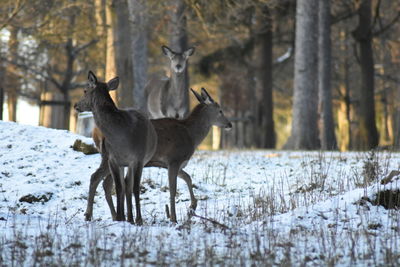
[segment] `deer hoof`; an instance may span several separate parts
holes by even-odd
[[[88,213],[83,214],[85,215],[85,220],[87,221],[91,221],[92,217],[92,215]]]

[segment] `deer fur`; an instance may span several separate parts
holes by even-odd
[[[180,119],[185,118],[188,112],[188,99],[187,88],[185,82],[185,76],[188,58],[194,53],[195,49],[192,47],[181,53],[175,52],[166,46],[162,46],[162,52],[170,59],[170,77],[160,77],[154,76],[146,85],[144,89],[147,95],[147,109],[152,119],[163,118],[167,118],[165,117]]]
[[[168,169],[168,173],[170,192],[170,218],[172,222],[176,222],[176,217],[175,204],[177,176],[184,180],[188,187],[191,199],[190,209],[194,211],[197,206],[197,200],[194,195],[191,176],[183,170],[193,154],[197,146],[204,140],[212,125],[215,125],[229,130],[233,126],[224,115],[219,105],[209,95],[203,87],[200,95],[192,90],[193,93],[200,102],[186,119],[180,120],[168,118],[151,120],[158,137],[158,142],[156,151],[145,167],[159,167]],[[93,138],[102,155],[102,162],[99,168],[92,176],[90,188],[95,188],[89,192],[86,214],[86,219],[90,220],[92,216],[94,194],[98,185],[102,178],[106,177],[103,183],[107,202],[112,215],[116,213],[115,212],[111,197],[111,193],[112,181],[106,169],[102,167],[104,162],[107,158],[108,151],[102,148],[106,138],[97,127],[93,132]]]
[[[92,111],[96,125],[105,137],[100,146],[100,151],[106,151],[105,160],[97,171],[102,175],[106,172],[110,173],[116,186],[117,200],[117,211],[114,218],[119,221],[125,220],[124,202],[126,196],[127,206],[127,220],[133,223],[132,202],[132,191],[134,195],[136,207],[136,224],[142,224],[142,218],[140,208],[139,187],[143,167],[152,157],[157,146],[157,135],[153,125],[147,117],[138,111],[132,110],[121,110],[116,107],[110,96],[109,91],[117,89],[119,82],[118,76],[106,83],[98,81],[94,73],[89,70],[88,79],[88,85],[84,91],[84,95],[79,102],[75,104],[75,108],[78,112],[87,111]],[[124,167],[128,167],[128,173],[124,180],[123,171]],[[91,182],[94,179],[92,174]],[[91,186],[90,190],[94,190]]]

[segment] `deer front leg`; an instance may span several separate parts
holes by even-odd
[[[97,189],[98,185],[102,179],[104,177],[109,174],[109,170],[106,158],[102,157],[102,159],[101,163],[99,167],[91,176],[91,178],[89,188],[89,192],[87,202],[87,206],[84,216],[85,214],[85,220],[87,221],[91,221],[93,212],[93,206],[96,189]]]
[[[125,195],[125,185],[124,178],[122,174],[123,172],[123,167],[120,171],[120,167],[110,161],[109,160],[109,165],[110,171],[114,181],[116,190],[117,198],[117,211],[116,220],[119,221],[125,221],[124,207]]]
[[[140,198],[140,185],[143,167],[143,163],[139,162],[136,167],[134,174],[133,189],[133,193],[135,198],[136,212],[136,219],[135,221],[137,225],[141,225],[143,224],[142,215],[141,217]]]
[[[132,207],[133,209],[132,203],[132,199],[133,185],[134,179],[133,174],[134,176],[133,167],[129,167],[128,170],[128,172],[125,178],[125,183],[126,187],[125,188],[125,192],[127,204],[127,221],[131,223],[133,223],[133,218]]]
[[[170,164],[168,168],[169,187],[170,191],[170,220],[175,223],[177,222],[176,217],[175,201],[177,186],[177,175],[179,171],[179,164]]]
[[[115,209],[112,198],[112,192],[113,180],[110,174],[109,173],[103,182],[103,188],[105,193],[105,197],[111,213],[112,217],[112,218],[115,222],[116,218],[116,214],[117,216]]]
[[[191,204],[189,208],[189,213],[193,213],[196,210],[197,206],[197,200],[193,192],[193,189],[192,180],[189,174],[184,171],[185,170],[180,170],[178,173],[178,177],[179,177],[185,181],[188,187],[190,195],[191,200]]]

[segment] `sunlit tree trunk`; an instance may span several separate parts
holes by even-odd
[[[353,36],[358,43],[359,61],[361,72],[361,84],[359,96],[359,122],[358,129],[359,127],[358,145],[357,149],[370,149],[376,147],[379,141],[378,131],[376,126],[375,113],[374,86],[374,64],[372,44],[372,31],[371,26],[372,22],[371,13],[371,0],[361,0],[358,10],[359,25],[353,33]]]
[[[6,71],[6,85],[5,89],[7,96],[8,120],[11,121],[16,121],[17,117],[16,115],[17,107],[18,91],[20,88],[19,78],[17,74],[17,70],[14,64],[7,64]],[[11,62],[16,63],[18,56],[18,45],[19,47],[18,35],[19,29],[15,27],[10,27],[10,35],[8,43],[9,51],[9,58]]]
[[[320,146],[319,142],[318,123],[318,116],[317,112],[318,108],[317,71],[317,53],[318,43],[317,38],[318,0],[298,0],[296,9],[295,58],[294,84],[293,107],[293,115],[291,136],[284,148],[293,149],[318,149]]]
[[[117,76],[116,65],[116,60],[114,42],[114,34],[113,15],[113,10],[111,6],[111,0],[106,0],[105,15],[106,23],[105,21],[106,27],[106,45],[105,68],[105,80],[109,80]],[[118,99],[117,95],[119,90],[115,90],[110,92],[110,94],[114,101],[118,104]]]
[[[106,10],[106,0],[94,0],[95,7],[96,13],[95,11],[96,32],[99,39],[99,40],[96,45],[96,48],[98,52],[100,60],[105,60],[107,51],[106,47],[107,43],[107,33]],[[102,79],[106,79],[105,75],[106,73],[106,65],[108,64],[99,64],[96,71],[96,75]]]

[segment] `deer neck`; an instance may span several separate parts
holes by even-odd
[[[95,98],[93,108],[93,116],[96,124],[104,135],[108,138],[110,138],[112,134],[112,130],[115,126],[115,122],[119,120],[115,119],[118,115],[118,108],[117,108],[109,95],[100,96],[102,97]]]
[[[184,71],[180,73],[172,72],[170,80],[171,80],[170,85],[169,91],[174,94],[181,96],[181,95],[185,88],[185,78],[184,80],[185,75],[185,71]]]
[[[186,126],[189,133],[194,143],[195,147],[197,147],[204,139],[207,135],[212,125],[211,125],[209,116],[206,110],[206,106],[203,104],[201,104],[195,107],[195,108],[189,116],[185,121]]]

